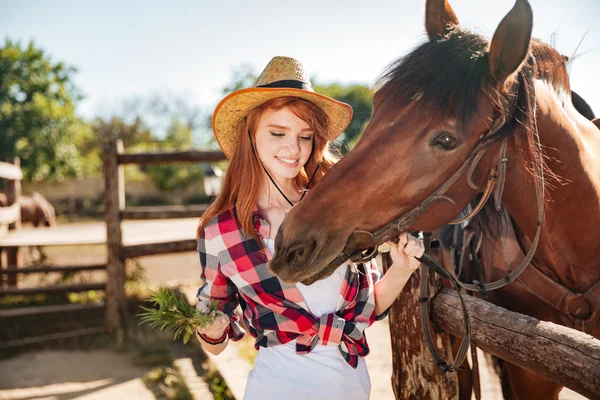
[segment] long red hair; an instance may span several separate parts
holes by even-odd
[[[222,185],[220,193],[202,216],[200,220],[197,233],[200,234],[208,222],[217,215],[225,211],[233,212],[234,207],[237,213],[237,217],[246,236],[252,236],[262,245],[254,228],[253,212],[256,207],[259,190],[267,177],[253,149],[248,132],[255,143],[256,130],[264,110],[279,110],[287,107],[298,117],[304,121],[313,129],[314,135],[313,150],[307,162],[296,178],[297,187],[305,188],[318,165],[318,169],[311,183],[312,188],[339,158],[332,153],[330,142],[325,138],[329,121],[328,116],[319,107],[308,101],[297,97],[278,97],[268,101],[248,113],[244,131],[240,133],[239,142],[231,157]]]

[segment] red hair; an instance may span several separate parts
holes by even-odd
[[[256,207],[259,190],[267,177],[254,151],[247,131],[252,137],[252,141],[255,142],[256,129],[264,111],[287,108],[310,126],[314,133],[313,150],[304,167],[296,177],[296,184],[300,187],[305,188],[315,169],[319,167],[311,183],[311,188],[316,184],[338,159],[331,151],[329,142],[326,138],[327,128],[329,124],[329,118],[319,107],[308,101],[297,97],[279,97],[270,100],[249,112],[246,118],[245,130],[241,132],[238,144],[232,155],[224,177],[220,193],[202,216],[199,223],[198,230],[198,236],[209,221],[217,215],[225,211],[233,212],[234,207],[237,212],[237,216],[246,237],[253,236],[262,245],[254,228],[253,212]]]

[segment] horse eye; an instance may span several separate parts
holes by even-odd
[[[460,144],[459,140],[452,136],[447,134],[443,134],[434,140],[433,145],[439,147],[443,150],[452,150],[456,148]]]

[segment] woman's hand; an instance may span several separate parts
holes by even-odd
[[[399,241],[397,244],[390,241],[386,243],[390,249],[390,253],[393,263],[392,267],[411,272],[417,269],[420,265],[420,262],[416,259],[424,254],[424,244],[422,240],[414,237],[405,231],[399,237]]]
[[[217,311],[214,316],[213,322],[209,324],[204,327],[197,327],[198,333],[202,334],[211,339],[218,339],[222,337],[225,331],[229,325],[230,321],[229,317],[221,312]]]

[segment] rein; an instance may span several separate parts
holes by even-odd
[[[518,267],[502,278],[493,282],[484,284],[476,280],[471,283],[461,282],[429,255],[431,232],[424,233],[426,253],[418,260],[422,262],[419,301],[420,305],[422,325],[427,345],[443,375],[448,371],[456,371],[464,360],[470,343],[471,330],[468,314],[460,290],[479,291],[486,297],[487,292],[504,287],[517,278],[529,264],[535,253],[539,241],[543,219],[543,202],[544,184],[542,150],[536,122],[536,104],[531,67],[532,56],[530,62],[522,68],[518,76],[519,87],[517,97],[512,107],[512,117],[507,123],[506,118],[497,119],[486,135],[482,135],[479,142],[458,170],[438,189],[419,204],[402,216],[378,229],[374,233],[356,229],[349,237],[343,250],[329,265],[339,265],[349,259],[356,262],[369,261],[377,255],[377,246],[391,240],[397,243],[399,234],[406,231],[437,202],[445,200],[455,204],[453,200],[443,194],[467,171],[467,181],[470,187],[476,190],[481,189],[472,180],[472,175],[488,148],[499,140],[502,140],[499,159],[489,173],[485,189],[479,202],[466,217],[450,222],[450,224],[457,224],[470,219],[481,210],[493,193],[496,210],[500,210],[505,180],[507,159],[506,150],[508,134],[519,122],[514,113],[517,109],[524,116],[527,111],[533,119],[534,138],[538,156],[537,165],[540,180],[535,179],[535,191],[538,211],[536,232],[531,247]],[[427,283],[428,268],[449,280],[459,296],[462,305],[465,335],[453,364],[449,365],[440,357],[433,343],[428,323],[429,317],[428,301],[429,297]]]

